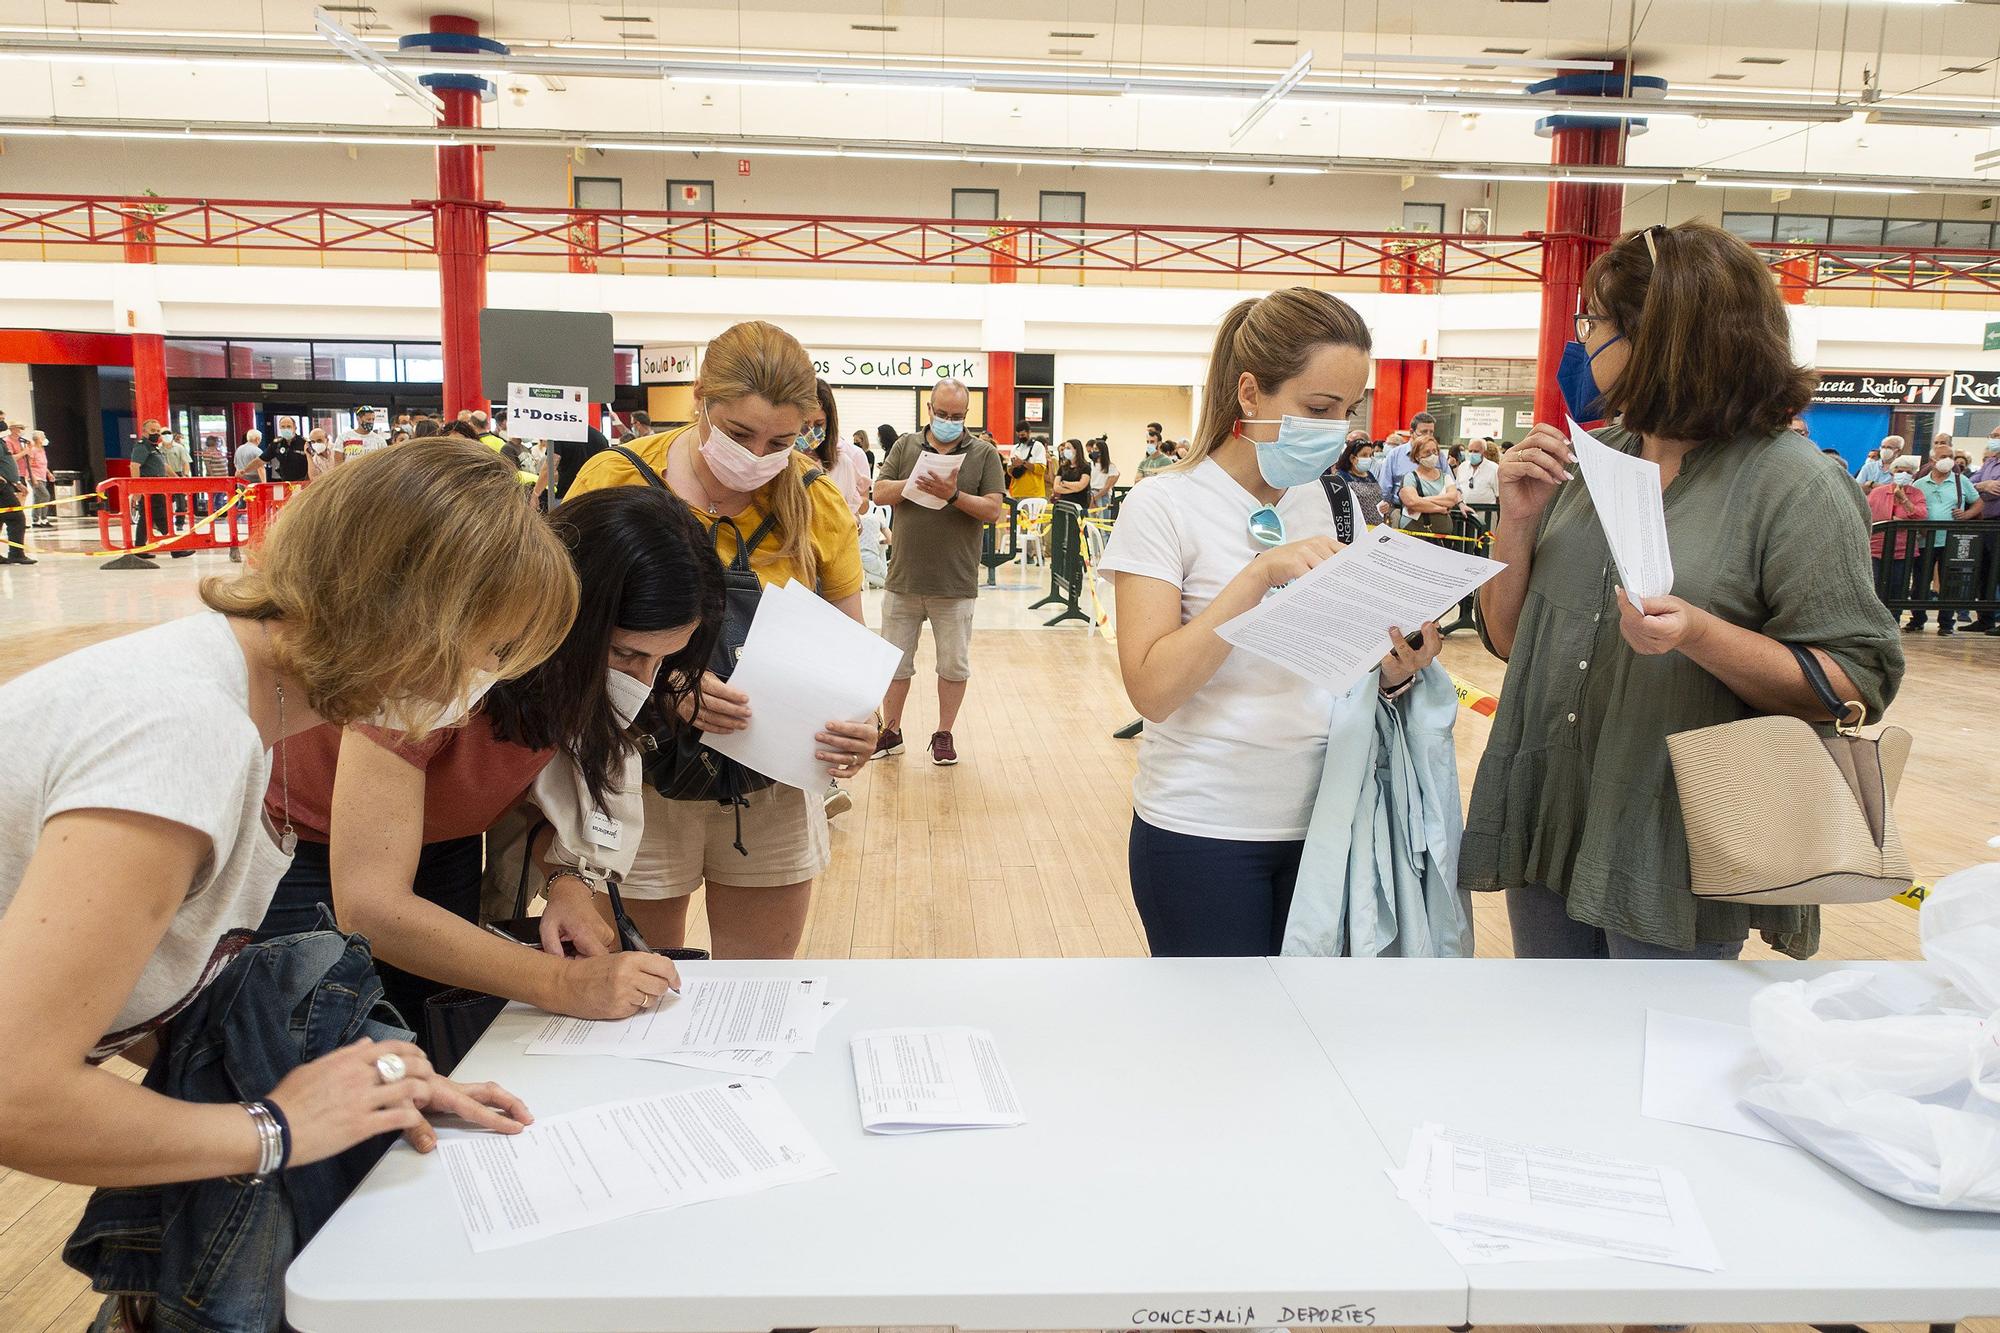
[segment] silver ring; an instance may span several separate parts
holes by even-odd
[[[373,1063],[381,1083],[390,1084],[404,1079],[408,1071],[404,1059],[393,1052],[381,1055]]]

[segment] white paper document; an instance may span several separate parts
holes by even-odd
[[[809,1051],[817,1040],[827,979],[761,977],[686,980],[680,996],[664,995],[656,1005],[624,1020],[593,1020],[551,1015],[528,1045],[528,1055],[608,1055],[643,1058],[683,1051],[753,1050],[777,1052]]]
[[[769,1078],[777,1075],[799,1054],[810,1052],[733,1049],[703,1051],[678,1051],[646,1057],[661,1062],[710,1071]],[[846,1000],[826,1000],[821,1002],[819,1022],[812,1035],[815,1050],[820,1032],[837,1011],[846,1004]]]
[[[1560,1245],[1520,1240],[1433,1225],[1433,1232],[1455,1261],[1463,1265],[1560,1260],[1591,1256],[1591,1252]],[[1388,1168],[1386,1173],[1394,1184],[1399,1197],[1412,1204],[1420,1214],[1427,1216],[1428,1164],[1432,1143],[1427,1134],[1420,1129],[1413,1136],[1410,1162],[1404,1169]]]
[[[1221,625],[1217,632],[1228,643],[1276,663],[1338,695],[1372,670],[1389,651],[1389,630],[1394,625],[1409,634],[1437,618],[1504,568],[1504,564],[1385,528],[1372,529],[1298,579],[1266,597],[1259,605]]]
[[[931,509],[942,509],[949,501],[932,495],[919,488],[915,483],[920,477],[931,476],[955,483],[966,455],[962,449],[949,455],[920,450],[904,489],[903,498],[912,503]]]
[[[1700,1127],[1783,1144],[1790,1140],[1740,1104],[1740,1097],[1752,1080],[1768,1072],[1748,1027],[1648,1009],[1641,1113],[1649,1118]]]
[[[1427,1125],[1415,1137],[1405,1173],[1422,1171],[1422,1184],[1409,1197],[1432,1225],[1476,1235],[1584,1252],[1583,1257],[1613,1257],[1712,1271],[1722,1266],[1684,1175],[1674,1168],[1618,1160],[1567,1148],[1512,1143]]]
[[[1665,524],[1660,469],[1656,463],[1622,452],[1598,440],[1571,420],[1568,424],[1575,457],[1626,592],[1643,611],[1642,599],[1670,594],[1675,577]]]
[[[770,1083],[747,1081],[604,1105],[541,1120],[517,1135],[477,1134],[446,1139],[440,1149],[473,1250],[492,1250],[620,1218],[726,1197],[832,1174],[835,1168]]]
[[[856,1035],[851,1046],[863,1128],[875,1134],[908,1134],[934,1130],[1014,1126],[1026,1122],[1020,1102],[991,1035],[981,1029],[953,1028],[879,1030]]]
[[[898,649],[796,582],[764,589],[743,648],[728,683],[747,696],[752,720],[738,732],[705,734],[703,744],[759,773],[818,797],[830,780],[830,769],[815,756],[822,747],[816,736],[833,720],[856,722],[871,720],[902,657]]]

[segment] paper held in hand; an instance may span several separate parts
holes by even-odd
[[[936,1130],[1015,1126],[1026,1122],[1020,1103],[990,1032],[957,1026],[952,1028],[878,1030],[857,1035],[851,1043],[863,1128],[873,1134],[910,1134]]]
[[[816,794],[825,790],[831,770],[815,756],[822,747],[816,736],[832,721],[861,722],[871,720],[902,657],[899,650],[798,583],[766,588],[728,684],[747,695],[752,721],[738,732],[705,734],[705,746],[781,783]]]
[[[1389,651],[1391,626],[1410,634],[1439,616],[1505,568],[1498,562],[1381,527],[1372,529],[1298,579],[1266,597],[1259,605],[1223,624],[1216,632],[1230,644],[1276,663],[1337,694],[1343,693],[1375,667]]]
[[[1672,589],[1674,574],[1665,521],[1660,469],[1656,463],[1625,453],[1599,441],[1570,419],[1568,426],[1575,457],[1626,593],[1643,614],[1643,599],[1667,595]]]
[[[946,455],[921,449],[906,483],[902,498],[928,509],[942,509],[949,502],[923,490],[916,483],[920,477],[936,477],[954,485],[965,457],[963,450]]]

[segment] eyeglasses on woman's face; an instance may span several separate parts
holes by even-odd
[[[1608,329],[1616,327],[1610,317],[1602,314],[1580,313],[1574,317],[1574,328],[1577,341],[1588,343],[1594,328],[1602,326]]]

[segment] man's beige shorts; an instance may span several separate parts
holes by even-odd
[[[736,851],[736,808],[711,801],[665,800],[649,787],[644,790],[644,827],[632,870],[620,884],[622,894],[635,899],[656,900],[687,896],[707,880],[734,887],[781,887],[817,878],[830,861],[830,841],[822,796],[779,784],[750,795],[742,813],[742,842],[748,855]]]
[[[915,674],[915,655],[923,622],[930,620],[937,661],[937,675],[947,681],[966,681],[970,675],[970,647],[976,596],[967,598],[911,595],[886,592],[883,599],[881,636],[904,654],[894,678],[907,681]]]

